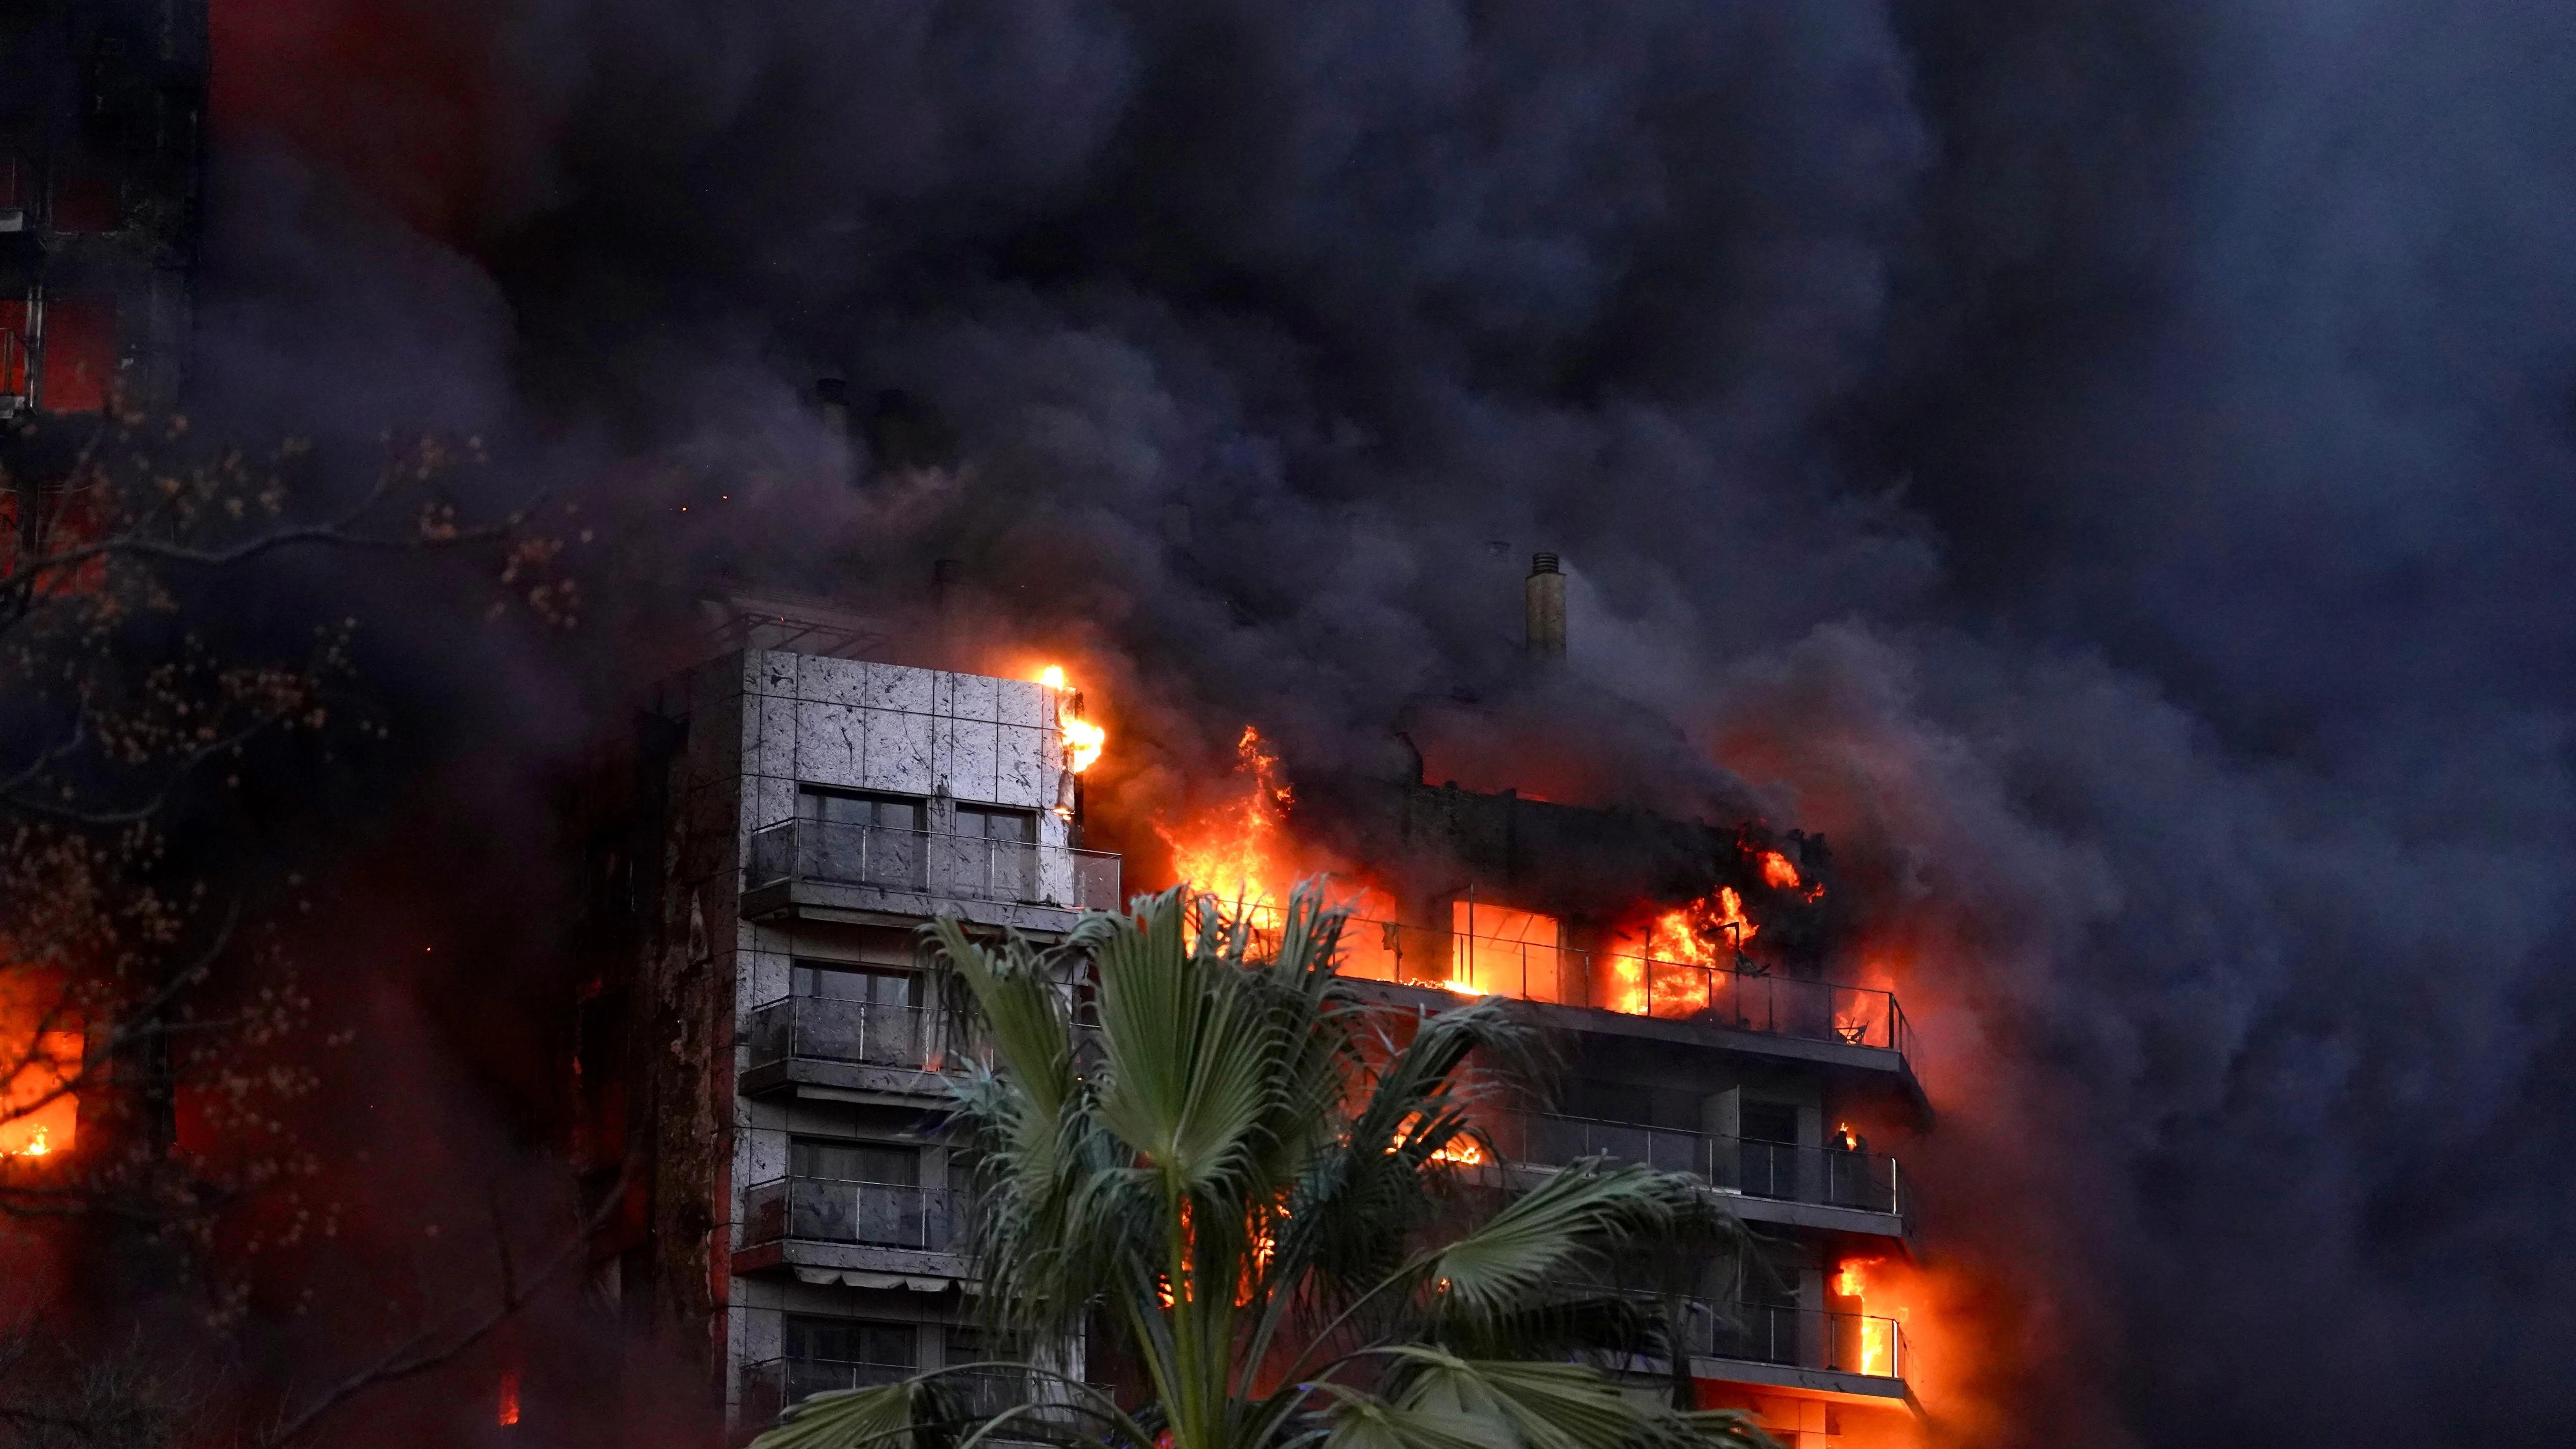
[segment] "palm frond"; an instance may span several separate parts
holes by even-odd
[[[1560,1170],[1433,1254],[1424,1268],[1445,1301],[1444,1311],[1492,1315],[1512,1310],[1553,1279],[1563,1279],[1597,1263],[1604,1250],[1622,1241],[1672,1230],[1685,1222],[1706,1223],[1718,1217],[1693,1179],[1632,1165],[1609,1165],[1591,1159]]]

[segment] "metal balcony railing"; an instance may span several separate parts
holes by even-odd
[[[795,1059],[817,1060],[936,1070],[948,1042],[944,1041],[942,1014],[927,1008],[800,994],[772,1001],[753,1010],[745,1026],[749,1066],[755,1068]]]
[[[757,1184],[744,1191],[744,1246],[783,1241],[802,1241],[889,1247],[941,1252],[961,1247],[970,1227],[972,1202],[963,1191],[834,1179],[789,1177]]]
[[[1698,1176],[1714,1185],[1757,1198],[1847,1208],[1902,1217],[1904,1203],[1898,1166],[1894,1158],[1862,1150],[1777,1143],[1552,1114],[1521,1114],[1506,1119],[1491,1129],[1497,1147],[1511,1160],[1558,1167],[1589,1157],[1600,1156]]]
[[[783,1357],[745,1365],[742,1383],[743,1423],[752,1424],[773,1420],[781,1410],[819,1393],[882,1386],[904,1381],[924,1372],[914,1366]],[[1035,1402],[1036,1381],[1029,1374],[998,1368],[940,1372],[934,1381],[945,1394],[951,1410],[965,1420],[988,1419]],[[1008,1424],[995,1437],[1006,1442],[1027,1442],[1029,1436],[1014,1434]]]
[[[1687,1302],[1678,1325],[1683,1346],[1692,1356],[1727,1359],[1896,1380],[1907,1376],[1907,1343],[1900,1323],[1888,1317],[1792,1307],[1696,1301]]]
[[[1505,940],[1383,921],[1353,919],[1343,935],[1343,974],[1442,989],[1459,995],[1494,996],[1731,1027],[1735,1029],[1912,1053],[1911,1030],[1892,992],[1772,974],[1741,958],[1718,964],[1680,962],[1531,941]]]
[[[751,835],[745,889],[791,881],[872,887],[945,899],[1048,906],[1066,909],[1114,910],[1120,908],[1120,857],[1113,853],[869,825],[801,819],[766,826]]]

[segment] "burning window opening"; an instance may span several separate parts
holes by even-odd
[[[520,1421],[521,1414],[519,1370],[513,1368],[504,1371],[499,1381],[496,1423],[502,1427],[516,1426]]]
[[[1172,849],[1175,876],[1195,892],[1210,893],[1257,928],[1276,928],[1285,905],[1287,868],[1279,855],[1281,825],[1293,801],[1292,789],[1278,778],[1278,757],[1268,752],[1255,726],[1247,724],[1237,742],[1235,773],[1245,781],[1241,798],[1213,809],[1179,832],[1157,824],[1157,832]]]
[[[1876,1259],[1845,1259],[1837,1266],[1830,1292],[1832,1311],[1839,1316],[1835,1329],[1839,1356],[1856,1365],[1856,1371],[1866,1376],[1891,1377],[1896,1375],[1896,1318],[1869,1315],[1867,1301],[1867,1266]]]
[[[13,1002],[9,995],[0,995],[0,1071],[9,1074],[0,1083],[0,1158],[40,1159],[69,1151],[77,1143],[78,1097],[74,1089],[82,1068],[85,1039],[83,1032],[59,1028],[44,1010]]]

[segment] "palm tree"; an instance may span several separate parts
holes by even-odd
[[[1681,1408],[1688,1383],[1642,1393],[1599,1367],[1607,1354],[1668,1354],[1660,1309],[1635,1295],[1595,1287],[1612,1248],[1690,1237],[1731,1242],[1738,1225],[1693,1178],[1591,1160],[1557,1171],[1518,1196],[1498,1190],[1491,1143],[1469,1118],[1481,1074],[1470,1065],[1527,1053],[1529,1032],[1496,1002],[1416,1018],[1366,1006],[1335,973],[1343,916],[1301,887],[1274,932],[1261,932],[1178,890],[1138,901],[1133,917],[1089,916],[1052,952],[1013,937],[990,949],[944,918],[932,928],[989,1029],[993,1059],[958,1087],[957,1123],[972,1154],[979,1207],[973,1239],[990,1313],[1022,1343],[1075,1342],[1089,1321],[1106,1327],[1151,1389],[1143,1406],[1122,1408],[1100,1389],[1038,1365],[1007,1365],[1041,1387],[1029,1403],[980,1416],[959,1388],[1006,1365],[958,1365],[889,1385],[819,1394],[790,1409],[753,1449],[968,1449],[990,1437],[1111,1449],[1736,1449],[1770,1443],[1742,1414]],[[1096,968],[1092,999],[1078,1011],[1062,966],[1086,955]]]

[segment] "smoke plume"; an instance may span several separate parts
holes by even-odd
[[[728,577],[924,621],[931,558],[959,559],[971,646],[1069,657],[1120,730],[1115,779],[1155,803],[1216,772],[1249,719],[1304,773],[1393,769],[1392,731],[1416,730],[1433,778],[1826,830],[1923,1029],[1941,1131],[1920,1150],[1926,1248],[1959,1265],[1983,1350],[1958,1411],[2000,1443],[2562,1443],[2576,1426],[2576,1229],[2569,701],[2576,350],[2576,31],[2539,3],[1619,3],[542,0],[530,3],[217,4],[218,129],[197,389],[216,427],[293,429],[353,458],[385,427],[444,427],[492,441],[496,498],[540,487],[583,508],[588,619],[551,641],[480,629],[379,579],[305,580],[355,599],[416,731],[400,803],[541,841],[546,781],[668,649],[655,590]],[[1518,658],[1518,574],[1542,548],[1571,574],[1573,658],[1551,679]],[[846,381],[849,429],[814,403],[823,377]]]

